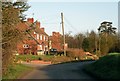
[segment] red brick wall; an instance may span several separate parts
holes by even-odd
[[[31,54],[29,53],[36,54],[37,52],[37,48],[36,41],[35,43],[32,39],[31,41],[29,40],[24,40],[23,42],[25,43],[20,42],[22,43],[17,44],[17,50],[19,54]],[[30,46],[27,48],[23,48],[24,43],[28,44]]]
[[[40,22],[37,21],[36,23],[37,27],[41,27]]]
[[[37,49],[38,51],[39,47],[36,41],[34,40],[32,40],[28,39],[28,36],[30,35],[28,35],[25,40],[17,45],[17,50],[19,54],[26,54],[24,53],[28,54],[32,53],[33,54],[37,54]],[[32,31],[31,34],[40,44],[42,44],[42,49],[44,49],[44,46],[48,45],[48,41],[44,40],[44,38],[43,36],[41,41],[39,36],[39,39],[37,39],[37,35],[35,34],[41,34],[39,33],[34,34],[35,31]],[[20,23],[17,28],[21,31],[24,31],[29,28],[25,23]],[[26,22],[28,22],[33,23],[34,21],[34,19],[32,18],[28,18]],[[39,28],[37,30],[39,31],[39,29],[41,30],[40,26],[40,22],[36,22],[36,26]],[[24,43],[29,45],[29,48],[23,48]],[[42,31],[44,31],[44,28],[42,28]],[[43,41],[44,43],[43,45],[42,43]]]
[[[51,37],[50,38],[51,42],[52,40],[52,48],[55,48],[59,51],[63,50],[63,48],[61,40],[61,34],[58,32],[53,32]]]

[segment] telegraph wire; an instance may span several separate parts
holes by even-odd
[[[80,32],[68,21],[66,17],[64,17],[64,19],[69,26],[70,27],[75,31]]]

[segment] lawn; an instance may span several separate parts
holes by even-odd
[[[51,59],[55,56],[47,55],[20,55],[16,56],[16,60],[15,58],[16,61],[20,60],[24,61],[29,60],[39,60],[50,61],[50,59]]]
[[[2,76],[3,81],[4,80],[9,79],[16,79],[26,72],[27,72],[33,69],[33,68],[20,64],[13,64],[15,65],[10,65],[8,68],[8,70],[6,74]]]
[[[14,63],[13,65],[9,65],[7,73],[4,75],[2,77],[3,80],[10,79],[16,79],[23,74],[33,69],[34,68],[23,65],[19,63]],[[39,56],[41,55],[17,55],[19,56],[15,56],[15,60],[16,62],[20,60],[25,61],[28,59],[31,60],[39,60],[50,61],[52,57],[53,59],[53,56],[49,55],[41,56],[43,55]]]
[[[120,79],[120,53],[111,53],[106,56],[100,58],[100,59],[93,63],[85,67],[85,71],[88,73],[89,73],[94,76],[101,79]]]
[[[54,64],[61,63],[69,62],[73,61],[71,62],[76,61],[74,62],[79,61],[87,61],[85,60],[76,60],[70,57],[66,56],[61,56],[57,55],[59,56],[49,55],[20,55],[16,56],[15,62],[16,60],[16,62],[20,60],[25,61],[27,61],[29,58],[30,61],[35,60],[40,60],[47,61],[51,61],[53,65]],[[88,59],[86,60],[90,60],[92,59]]]

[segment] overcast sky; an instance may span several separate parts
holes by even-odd
[[[27,12],[25,12],[27,18],[32,17],[34,17],[36,21],[37,20],[41,22],[41,26],[44,27],[45,27],[45,31],[49,34],[50,34],[54,31],[62,32],[61,31],[61,24],[60,26],[61,20],[61,12],[63,12],[64,16],[64,21],[65,31],[66,33],[71,32],[72,34],[83,33],[87,31],[89,31],[93,30],[97,32],[97,28],[99,27],[101,22],[106,21],[108,21],[113,22],[113,26],[118,27],[118,4],[117,0],[103,0],[105,1],[99,0],[96,3],[95,0],[83,0],[85,1],[81,0],[81,2],[77,0],[73,1],[73,0],[65,2],[63,1],[59,2],[55,2],[52,0],[49,1],[49,2],[46,0],[44,2],[41,0],[31,0],[28,2],[31,7]],[[102,1],[103,2],[99,2],[101,1]],[[34,12],[34,16],[33,14]],[[87,2],[88,1],[90,2]]]

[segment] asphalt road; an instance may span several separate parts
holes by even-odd
[[[85,79],[91,81],[96,81],[94,78],[87,74],[82,70],[84,66],[93,62],[94,61],[89,61],[91,62],[76,62],[72,63],[58,64],[54,65],[42,64],[38,64],[24,63],[25,64],[32,67],[35,67],[35,69],[27,74],[27,75],[24,76],[20,79]]]

